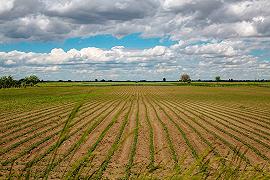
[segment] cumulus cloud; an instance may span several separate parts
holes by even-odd
[[[109,77],[117,77],[116,73],[127,73],[131,78],[135,74],[154,75],[160,73],[176,79],[178,71],[190,71],[196,78],[204,74],[208,78],[221,71],[227,77],[240,74],[245,78],[253,79],[257,77],[269,78],[269,55],[266,52],[264,57],[252,52],[262,48],[265,52],[269,51],[270,24],[270,1],[266,0],[138,0],[58,0],[54,1],[48,0],[0,0],[0,43],[5,43],[27,41],[59,41],[75,37],[87,37],[102,34],[110,34],[117,37],[121,37],[133,33],[140,33],[143,38],[156,37],[168,37],[178,43],[169,47],[159,46],[147,49],[129,49],[119,46],[108,49],[102,49],[94,47],[86,47],[80,50],[72,49],[65,51],[61,49],[54,49],[48,53],[22,52],[16,51],[0,52],[0,64],[2,75],[14,71],[23,73],[30,69],[40,72],[52,71],[60,77],[64,76],[61,72],[79,73],[83,72],[90,73],[103,71],[103,74]],[[75,65],[78,70],[74,71]],[[134,74],[130,74],[131,70]]]
[[[245,55],[241,49],[241,42],[223,41],[212,41],[195,45],[189,44],[191,42],[180,42],[169,47],[157,46],[147,49],[128,49],[121,46],[117,46],[110,49],[103,49],[92,47],[84,48],[80,50],[72,49],[68,51],[61,49],[54,49],[49,53],[30,53],[15,51],[0,53],[0,67],[5,69],[5,71],[12,69],[18,73],[22,74],[26,69],[30,69],[38,74],[41,74],[44,78],[44,73],[48,72],[53,73],[65,73],[65,78],[83,78],[78,74],[87,74],[93,78],[104,76],[108,78],[117,78],[122,80],[144,78],[147,76],[153,80],[160,79],[164,76],[172,80],[178,77],[180,72],[189,72],[193,78],[204,78],[214,77],[214,75],[222,73],[224,78],[228,78],[243,79],[247,77],[242,72],[248,72],[248,77],[253,79],[257,77],[259,71],[265,79],[268,77],[267,73],[270,68],[270,62],[261,62],[255,57],[249,55]]]
[[[186,47],[184,50],[187,54],[202,55],[206,57],[230,57],[235,56],[238,54],[236,49],[229,43],[231,42],[222,42],[220,43],[211,43],[200,45],[195,45]]]
[[[0,29],[1,41],[5,42],[16,40],[43,40],[62,39],[79,36],[84,37],[99,34],[112,34],[119,37],[132,33],[141,32],[144,37],[148,37],[157,36],[162,37],[167,34],[176,40],[185,38],[206,37],[222,38],[259,36],[264,37],[269,36],[269,29],[270,25],[269,21],[270,11],[269,13],[270,3],[268,0],[242,0],[238,1],[232,0],[227,1],[221,0],[140,0],[136,1],[132,0],[113,0],[109,1],[103,0],[60,0],[56,1],[44,0],[12,0],[8,1],[0,0]]]
[[[153,48],[141,50],[137,50],[133,49],[133,50],[126,49],[121,46],[117,46],[108,50],[92,47],[84,48],[80,50],[72,49],[66,52],[62,49],[57,49],[59,48],[52,49],[50,53],[29,53],[17,51],[13,51],[5,53],[6,52],[0,52],[0,59],[3,61],[2,66],[9,65],[19,66],[24,65],[36,65],[38,66],[49,65],[78,64],[96,63],[109,62],[121,62],[125,63],[130,62],[136,62],[147,61],[155,59],[159,59],[159,57],[163,57],[167,55],[166,52],[167,47],[161,46],[157,46]]]

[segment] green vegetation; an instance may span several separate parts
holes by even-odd
[[[155,163],[154,156],[155,152],[154,145],[154,136],[153,127],[152,127],[148,113],[148,110],[146,105],[143,99],[142,101],[145,108],[145,113],[146,113],[145,117],[147,121],[147,123],[149,130],[149,142],[150,140],[149,147],[150,157],[149,161],[150,161],[147,167],[149,169],[149,173],[150,172],[154,171],[157,167],[155,167]]]
[[[164,131],[166,135],[166,140],[168,144],[169,150],[170,148],[172,158],[174,162],[174,167],[175,169],[179,169],[180,168],[178,162],[178,156],[173,143],[168,129],[167,126],[162,120],[158,114],[156,109],[154,108],[153,104],[149,102],[149,103],[154,110],[155,114],[155,115],[162,126]]]
[[[14,88],[23,87],[30,86],[34,86],[40,81],[38,77],[34,75],[33,75],[26,77],[22,79],[18,80],[13,79],[13,77],[11,76],[6,76],[0,77],[0,89],[3,88],[9,88],[16,87]]]
[[[41,82],[37,84],[37,86],[44,87],[69,87],[80,86],[78,87],[84,86],[82,87],[89,86],[97,87],[106,86],[194,86],[215,87],[228,87],[234,86],[232,87],[241,86],[245,86],[266,87],[270,87],[270,82],[265,82],[267,81],[261,82],[236,82],[238,81],[232,82],[224,82],[224,81],[217,83],[214,81],[210,82],[196,81],[189,81],[192,83],[181,82],[183,81],[177,82],[170,81],[156,82],[130,82],[126,81],[128,82]]]
[[[53,105],[61,105],[67,103],[71,103],[78,102],[84,99],[90,99],[98,96],[102,96],[102,92],[107,90],[105,89],[98,89],[94,87],[90,88],[76,87],[72,87],[68,88],[64,87],[33,87],[29,88],[18,88],[4,89],[0,89],[0,102],[1,100],[0,112],[16,111],[20,111],[24,112],[28,110],[38,109],[47,107]]]
[[[113,118],[112,120],[106,127],[99,136],[97,140],[91,147],[84,156],[77,160],[76,161],[72,166],[71,164],[71,168],[68,172],[65,178],[68,179],[72,178],[77,177],[78,172],[86,165],[90,157],[93,156],[93,152],[97,147],[98,145],[103,139],[112,126],[117,122],[118,118],[123,110],[124,110],[125,106],[127,103],[126,101],[125,103]],[[128,115],[129,114],[126,114],[126,120]]]
[[[173,86],[173,82],[161,82],[162,86],[154,85],[148,82],[140,82],[129,85],[104,85],[100,86],[90,85],[72,85],[65,87],[39,86],[43,83],[38,83],[38,86],[26,88],[12,88],[0,90],[0,99],[3,103],[0,107],[0,159],[1,163],[0,174],[0,179],[85,179],[89,178],[96,179],[104,178],[113,179],[119,178],[126,179],[264,179],[270,179],[270,156],[269,152],[270,146],[270,109],[270,92],[268,87],[249,86],[249,85],[218,87],[192,86],[196,82],[186,83],[175,83],[179,86]],[[212,84],[221,84],[225,82],[214,83]]]
[[[216,76],[215,79],[216,82],[220,82],[221,81],[221,77],[220,76]]]
[[[134,132],[134,137],[132,146],[129,156],[129,160],[125,171],[126,171],[125,179],[129,179],[129,178],[131,174],[131,169],[134,164],[134,162],[137,146],[138,141],[139,125],[139,107],[138,98],[137,101],[137,105],[136,122],[136,126]]]

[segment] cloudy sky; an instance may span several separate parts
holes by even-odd
[[[12,75],[16,78],[20,78],[30,74],[35,74],[46,80],[70,79],[75,80],[111,79],[116,80],[161,80],[164,76],[169,80],[177,80],[180,73],[189,73],[193,79],[212,79],[219,74],[224,79],[270,79],[270,0],[264,0],[0,0],[0,75]]]

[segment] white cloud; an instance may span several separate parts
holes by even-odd
[[[33,0],[0,0],[0,33],[1,41],[6,42],[12,41],[59,40],[74,37],[85,37],[100,34],[110,34],[119,37],[132,33],[141,32],[143,37],[160,37],[169,36],[175,40],[188,39],[197,37],[204,38],[218,38],[222,39],[255,36],[266,37],[270,36],[269,30],[270,24],[267,20],[270,16],[270,2],[267,0],[243,0],[239,1],[233,0],[228,1],[220,0],[143,0],[136,1],[134,0],[113,0],[109,1],[103,0],[63,0],[55,1],[43,0],[39,1]]]
[[[252,23],[250,22],[242,21],[244,22],[240,22],[234,25],[234,29],[236,33],[240,36],[244,36],[245,37],[250,36],[254,36],[258,35],[258,31],[257,33],[256,29]]]
[[[3,63],[7,65],[13,65],[17,63],[12,60],[7,60]]]
[[[13,8],[14,0],[7,0],[9,1],[5,0],[0,0],[0,14],[4,12],[9,11]]]
[[[194,78],[211,78],[218,74],[222,75],[225,78],[243,79],[246,78],[252,79],[261,78],[267,79],[269,76],[270,62],[264,61],[260,61],[255,57],[248,55],[242,49],[247,48],[242,41],[223,41],[214,40],[204,43],[200,43],[194,44],[194,41],[181,41],[177,44],[169,47],[159,46],[147,49],[128,49],[121,46],[117,46],[110,49],[103,49],[92,47],[85,48],[80,50],[72,49],[66,52],[62,49],[54,49],[49,53],[29,53],[16,51],[6,52],[0,52],[0,67],[3,68],[2,74],[6,74],[12,70],[21,76],[29,72],[39,74],[45,78],[50,78],[51,71],[57,77],[65,79],[75,79],[79,80],[92,77],[92,79],[99,77],[108,78],[112,79],[113,77],[119,80],[125,80],[129,79],[134,80],[142,79],[157,80],[166,77],[172,80],[176,80],[181,72],[187,72]],[[85,74],[81,77],[79,74]]]

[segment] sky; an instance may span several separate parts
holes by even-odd
[[[34,74],[45,80],[90,80],[99,79],[122,80],[160,80],[164,77],[168,80],[178,80],[181,74],[188,73],[192,79],[205,79],[210,80],[220,75],[222,79],[270,79],[270,0],[265,0],[0,0],[0,76],[11,75],[17,79]]]

